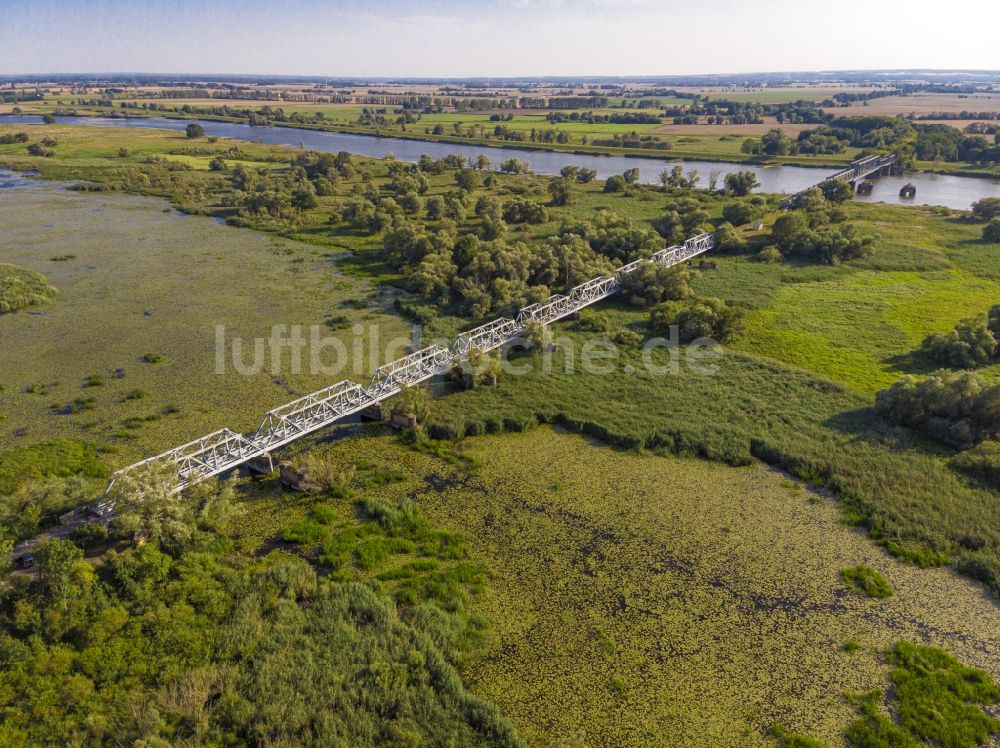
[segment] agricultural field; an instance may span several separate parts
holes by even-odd
[[[956,113],[964,111],[977,112],[1000,112],[1000,93],[950,94],[928,93],[916,93],[904,96],[888,96],[861,103],[854,103],[847,107],[839,107],[827,110],[837,115],[850,116],[885,115],[889,116],[908,115],[922,116],[937,113]],[[956,121],[948,121],[954,126]]]
[[[467,538],[470,560],[490,569],[490,582],[465,610],[492,623],[482,648],[468,656],[461,669],[472,691],[497,706],[530,745],[773,745],[773,724],[837,745],[856,712],[843,695],[887,687],[887,670],[879,653],[900,638],[946,647],[967,663],[1000,675],[1000,647],[994,605],[974,586],[943,570],[921,570],[895,560],[843,523],[838,506],[827,497],[760,465],[734,468],[694,459],[628,453],[545,427],[525,433],[467,438],[459,447],[461,459],[476,468],[455,467],[384,436],[358,436],[309,450],[309,463],[357,475],[400,473],[400,481],[360,490],[357,495],[389,502],[413,501],[437,526]],[[247,553],[306,515],[316,499],[281,499],[267,482],[257,486],[235,537]],[[839,570],[860,564],[872,566],[888,579],[895,594],[881,601],[846,591]],[[347,577],[364,581],[401,562],[393,560]],[[321,499],[349,517],[353,500]]]
[[[815,85],[803,86],[772,86],[756,88],[732,87],[679,87],[678,90],[687,93],[697,94],[712,99],[724,99],[745,102],[774,103],[784,103],[802,100],[807,101],[821,102],[839,93],[867,93],[878,89],[872,87],[845,85],[834,86]]]

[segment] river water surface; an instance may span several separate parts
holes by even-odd
[[[345,151],[369,157],[383,157],[390,154],[403,161],[416,162],[423,153],[437,159],[451,153],[460,153],[470,158],[485,154],[495,166],[512,156],[529,162],[533,171],[539,174],[557,174],[564,166],[571,165],[595,169],[602,180],[631,168],[639,168],[642,182],[657,182],[660,171],[680,163],[686,172],[696,169],[701,176],[700,186],[705,187],[712,172],[719,172],[719,185],[727,173],[743,170],[753,171],[761,182],[760,192],[794,193],[817,183],[838,167],[814,168],[795,166],[762,166],[721,162],[692,161],[674,162],[648,157],[637,158],[458,144],[353,134],[285,127],[253,127],[242,123],[190,120],[200,122],[207,135],[274,145],[301,146],[311,150],[332,152]],[[875,187],[871,196],[855,196],[859,200],[906,204],[940,205],[967,211],[973,201],[990,196],[1000,196],[1000,180],[913,172],[901,177],[881,177],[873,179]],[[65,124],[136,127],[183,130],[189,120],[158,118],[127,118],[61,117],[56,121]],[[41,119],[36,116],[0,116],[0,124],[37,124]],[[914,199],[899,198],[899,189],[909,181],[918,188]]]

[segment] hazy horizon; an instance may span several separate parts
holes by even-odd
[[[932,70],[995,70],[1000,62],[990,34],[973,38],[957,24],[928,24],[932,6],[927,1],[876,3],[848,0],[831,9],[805,10],[790,0],[773,0],[752,4],[710,0],[694,8],[678,1],[625,0],[457,2],[453,0],[377,0],[371,3],[291,0],[278,6],[261,0],[197,3],[190,0],[7,0],[0,8],[0,75],[151,73],[183,75],[275,75],[347,78],[601,77],[758,74],[769,71]],[[983,0],[962,4],[962,14],[984,30],[1000,19],[1000,5]]]

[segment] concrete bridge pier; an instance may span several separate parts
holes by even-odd
[[[274,465],[270,452],[266,452],[253,458],[246,463],[248,468],[252,473],[264,475],[271,474],[274,470]]]

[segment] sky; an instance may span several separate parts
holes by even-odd
[[[511,0],[373,0],[369,2],[321,0],[0,0],[0,74],[124,72],[308,75],[339,77],[607,76],[917,68],[1000,69],[996,29],[1000,27],[1000,0],[965,0],[950,6],[937,0],[837,0]]]

